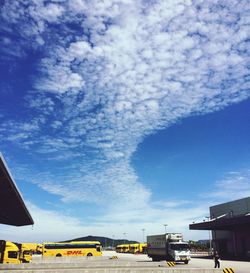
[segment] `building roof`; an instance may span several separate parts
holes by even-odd
[[[232,217],[220,217],[206,221],[203,222],[190,224],[189,227],[190,230],[228,230],[250,228],[250,213],[247,213],[249,214]]]
[[[35,224],[30,214],[18,189],[14,180],[11,175],[6,163],[1,153],[0,154],[0,223],[3,224],[18,226],[31,225]]]

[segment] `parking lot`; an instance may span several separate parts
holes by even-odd
[[[102,272],[109,273],[125,273],[123,272],[132,273],[154,273],[158,272],[177,273],[216,273],[223,272],[223,268],[234,268],[234,273],[249,273],[250,264],[249,262],[229,261],[221,261],[221,269],[214,269],[214,263],[212,259],[196,258],[192,258],[189,264],[179,263],[172,267],[168,265],[166,261],[154,262],[145,254],[137,254],[139,255],[131,254],[117,253],[114,251],[104,251],[102,257],[61,257],[43,258],[39,255],[34,255],[32,262],[29,264],[21,264],[17,265],[9,264],[4,264],[0,265],[0,271],[11,273],[44,273],[42,272],[51,273],[85,273],[89,272],[96,273]]]

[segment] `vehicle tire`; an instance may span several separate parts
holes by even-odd
[[[188,260],[183,263],[187,264],[189,263],[189,262]]]
[[[87,256],[88,257],[90,257],[94,255],[92,253],[88,253]]]
[[[152,257],[152,261],[155,262],[161,261],[160,260],[160,259],[156,257]]]
[[[56,257],[62,257],[62,256],[59,252],[57,255],[56,253]]]

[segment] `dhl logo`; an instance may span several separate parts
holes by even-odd
[[[69,250],[71,251],[67,251],[67,255],[81,255],[82,253],[82,251],[80,250]]]

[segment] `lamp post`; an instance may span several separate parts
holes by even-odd
[[[144,236],[145,228],[143,228],[142,231],[142,236],[143,234],[142,239],[142,243],[144,243]]]
[[[166,228],[168,225],[169,224],[164,224],[165,232],[166,234]]]
[[[126,233],[125,232],[123,233],[124,239],[124,245],[125,243]]]
[[[112,240],[113,238],[112,243],[112,248],[114,248],[114,239],[115,235],[112,235]]]

